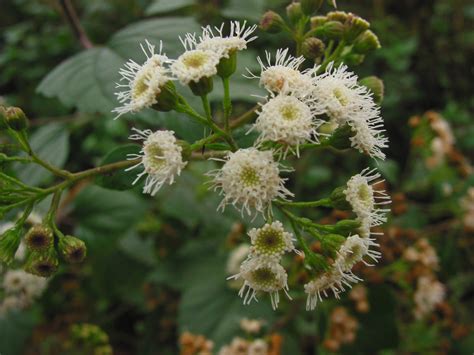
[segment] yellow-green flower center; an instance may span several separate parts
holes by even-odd
[[[207,59],[207,55],[205,53],[201,52],[193,52],[195,53],[191,53],[183,58],[183,64],[188,67],[194,68],[198,68],[202,66],[206,63]]]
[[[260,182],[260,179],[255,169],[251,167],[243,167],[240,174],[240,178],[243,184],[248,187],[250,186],[254,186]]]
[[[291,121],[297,118],[299,113],[299,112],[298,108],[291,104],[287,104],[282,107],[281,106],[280,112],[282,116],[285,120]]]
[[[255,247],[256,251],[262,254],[270,254],[281,253],[285,247],[285,243],[281,232],[271,229],[268,230],[260,230],[255,241]]]
[[[268,286],[272,285],[275,281],[275,274],[271,269],[267,267],[263,267],[252,271],[251,275],[252,281],[261,286]]]
[[[336,98],[342,106],[346,106],[349,102],[349,101],[346,94],[345,94],[341,88],[337,88],[333,90],[333,93]]]
[[[143,73],[135,79],[132,92],[132,99],[135,100],[141,96],[143,95],[143,93],[147,91],[149,86],[148,87],[147,81],[148,81],[146,73]]]
[[[368,185],[366,184],[361,184],[358,189],[358,196],[361,202],[368,206],[370,206],[372,203],[372,192]]]
[[[144,162],[145,168],[149,171],[156,171],[162,168],[166,161],[163,158],[163,152],[161,148],[160,148],[158,144],[151,143],[144,146],[144,151],[145,155]]]

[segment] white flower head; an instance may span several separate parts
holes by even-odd
[[[348,70],[347,66],[341,64],[338,68],[334,68],[331,62],[324,73],[320,75],[313,75],[314,96],[318,101],[320,106],[332,121],[340,125],[348,124],[351,128],[354,134],[351,138],[352,146],[360,151],[373,157],[384,159],[385,155],[380,149],[387,147],[388,139],[382,135],[384,134],[383,121],[380,115],[380,110],[374,101],[371,92],[364,86],[358,84],[358,77],[353,73]]]
[[[264,256],[273,257],[278,260],[284,253],[293,251],[298,252],[295,248],[293,243],[294,239],[292,234],[285,231],[281,222],[275,221],[276,222],[266,224],[261,228],[254,228],[247,233],[251,239],[252,248],[251,249],[253,255],[260,256]]]
[[[243,304],[249,304],[253,299],[257,301],[257,291],[265,292],[270,294],[271,302],[273,309],[278,308],[279,298],[279,291],[283,290],[287,296],[291,299],[288,293],[287,274],[284,268],[274,258],[262,257],[253,257],[244,261],[241,266],[239,273],[228,278],[229,279],[243,279],[244,283],[239,292],[239,296],[244,299]]]
[[[280,94],[269,99],[266,103],[262,105],[256,121],[250,131],[254,129],[260,133],[256,143],[258,145],[266,141],[280,142],[287,146],[284,148],[284,156],[294,146],[296,149],[296,154],[299,155],[299,145],[308,142],[318,142],[317,138],[318,134],[317,129],[324,121],[313,118],[318,112],[315,100],[309,97],[305,98],[298,98],[294,96]]]
[[[289,49],[278,49],[276,54],[274,62],[270,53],[266,51],[266,64],[259,56],[257,59],[261,67],[261,71],[260,76],[255,75],[249,70],[249,79],[259,78],[261,86],[271,93],[277,94],[282,93],[291,94],[298,97],[304,97],[311,95],[313,86],[311,76],[308,75],[309,71],[302,72],[298,69],[304,61],[304,57],[294,57],[289,54]]]
[[[368,266],[372,265],[364,260],[364,257],[367,256],[371,258],[376,263],[381,256],[380,252],[369,249],[372,244],[371,239],[362,238],[357,235],[352,235],[354,236],[349,236],[346,240],[341,246],[337,253],[337,257],[334,264],[334,268],[340,272],[340,273],[349,272],[355,264],[362,261]]]
[[[165,54],[162,54],[162,43],[161,41],[158,53],[155,53],[155,46],[145,40],[146,48],[141,44],[140,45],[147,58],[147,60],[141,65],[130,59],[119,72],[121,76],[120,82],[115,86],[124,90],[116,93],[117,99],[123,105],[114,109],[113,112],[117,113],[118,117],[126,113],[139,111],[150,106],[157,103],[157,98],[161,92],[162,88],[168,81],[172,80],[169,70],[166,66],[170,61]]]
[[[251,342],[248,349],[248,355],[268,355],[268,344],[262,339],[257,339]]]
[[[328,291],[332,292],[335,298],[339,299],[340,298],[339,294],[344,291],[342,275],[340,273],[336,273],[331,271],[321,274],[313,280],[304,285],[304,289],[307,294],[307,298],[306,307],[307,310],[314,310],[316,307],[318,302],[323,302],[323,297],[328,297]]]
[[[444,300],[446,293],[446,289],[444,285],[440,282],[432,275],[422,276],[418,279],[417,288],[414,297],[415,305],[414,314],[417,319],[420,319],[432,312],[436,305],[440,303]]]
[[[139,163],[127,169],[127,171],[140,166],[144,168],[143,172],[139,173],[133,184],[135,184],[143,175],[147,175],[146,178],[143,192],[153,195],[166,183],[171,185],[174,181],[176,175],[180,176],[181,170],[188,164],[182,160],[182,149],[177,143],[174,132],[165,130],[153,132],[150,130],[143,131],[133,128],[136,133],[131,135],[129,139],[136,140],[144,140],[143,145],[139,154],[130,154],[127,159],[131,160],[140,159]]]
[[[191,82],[198,82],[203,78],[208,78],[214,76],[217,72],[217,66],[220,60],[220,54],[211,50],[201,49],[196,49],[197,42],[194,34],[187,33],[185,37],[180,39],[185,49],[184,53],[172,62],[170,69],[173,74],[183,85],[187,85]]]
[[[286,199],[287,196],[294,196],[291,192],[284,187],[284,182],[287,181],[279,176],[280,171],[278,163],[273,160],[273,151],[260,151],[254,147],[243,149],[228,154],[221,169],[209,172],[208,175],[212,176],[214,189],[220,189],[220,193],[224,195],[223,199],[218,208],[223,210],[227,204],[232,204],[237,208],[239,205],[242,215],[245,210],[248,215],[252,215],[252,210],[262,213],[268,212],[271,213],[270,205],[272,200],[277,198]]]
[[[347,200],[361,223],[370,226],[370,227],[382,224],[387,220],[386,214],[390,209],[377,208],[378,205],[385,205],[391,203],[390,197],[383,191],[374,189],[373,186],[383,181],[382,179],[374,183],[373,182],[382,176],[373,169],[366,168],[359,174],[352,176],[347,183],[347,187],[344,191]]]
[[[247,28],[245,20],[242,25],[239,21],[231,21],[229,34],[226,36],[224,33],[224,23],[219,27],[215,27],[207,26],[202,28],[202,34],[199,38],[199,42],[196,46],[196,49],[203,50],[209,50],[219,54],[221,58],[229,58],[230,54],[234,52],[243,50],[247,48],[247,44],[257,38],[256,36],[250,37],[256,29],[256,24]]]

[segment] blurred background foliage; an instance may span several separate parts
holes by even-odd
[[[326,301],[310,314],[284,301],[279,312],[272,312],[266,301],[245,308],[225,279],[228,254],[246,239],[245,229],[252,224],[230,210],[223,215],[214,212],[219,198],[207,191],[202,174],[205,163],[192,163],[174,186],[161,191],[155,199],[143,197],[139,189],[112,191],[104,180],[82,184],[69,192],[60,217],[61,228],[87,241],[89,255],[84,265],[64,268],[52,279],[45,294],[32,308],[0,317],[0,354],[92,353],[96,343],[83,340],[80,329],[71,336],[71,325],[83,323],[97,324],[97,350],[109,343],[117,354],[178,354],[180,334],[186,331],[203,335],[214,342],[214,350],[241,334],[239,323],[242,317],[265,319],[264,333],[279,344],[282,354],[336,353],[359,354],[439,353],[471,354],[474,348],[472,324],[474,285],[473,229],[465,224],[467,212],[462,202],[474,180],[468,160],[474,151],[473,97],[474,29],[474,4],[467,0],[339,0],[337,6],[369,20],[383,47],[354,69],[360,76],[377,75],[385,81],[385,97],[382,108],[390,143],[386,160],[378,165],[394,200],[392,217],[380,241],[385,261],[371,269],[363,270],[369,310],[359,311],[357,297],[346,295],[342,301]],[[172,57],[182,51],[177,35],[198,30],[200,24],[217,24],[229,18],[256,22],[268,8],[283,13],[287,0],[148,0],[74,1],[82,25],[94,47],[85,49],[71,31],[57,1],[7,0],[0,11],[0,101],[22,107],[32,120],[32,143],[49,161],[75,172],[107,161],[106,155],[119,146],[126,144],[130,126],[173,128],[182,139],[193,140],[203,135],[201,129],[175,114],[140,113],[129,119],[112,120],[111,110],[115,105],[114,84],[118,79],[118,68],[130,57],[141,61],[140,40],[164,41],[166,53]],[[342,155],[324,152],[305,154],[297,163],[298,178],[290,180],[297,197],[308,195],[320,198],[371,162],[354,151]],[[405,249],[418,244],[421,239],[429,240],[438,252],[440,266],[436,273],[447,289],[446,300],[427,317],[414,321],[413,302],[418,269],[402,257]],[[238,59],[241,74],[245,67],[256,68],[255,57],[264,51],[293,45],[286,36],[259,33],[259,39]],[[256,83],[236,75],[231,86],[236,112],[242,112],[256,100],[248,93],[259,93]],[[432,162],[432,140],[440,135],[432,123],[444,119],[450,124],[455,140],[439,161]],[[49,183],[53,178],[40,168],[13,167],[22,180],[34,185]],[[327,216],[309,210],[308,218],[331,221],[341,217],[337,213]],[[337,337],[341,332],[349,336],[349,342]],[[220,99],[219,89],[214,91],[213,101]],[[305,298],[295,290],[295,299]],[[343,326],[335,321],[339,313]],[[346,324],[356,324],[351,331]]]

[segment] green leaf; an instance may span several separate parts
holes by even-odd
[[[99,112],[108,113],[118,105],[114,95],[115,89],[115,83],[119,81],[120,77],[118,73],[120,67],[130,58],[141,64],[146,58],[139,45],[146,39],[158,46],[161,39],[163,41],[164,51],[171,57],[176,56],[183,50],[177,35],[199,30],[199,25],[191,18],[170,18],[145,20],[128,26],[114,34],[105,46],[92,48],[75,55],[62,63],[46,76],[37,88],[38,92],[48,97],[57,97],[64,105],[73,106],[84,112]]]
[[[21,354],[25,351],[26,343],[30,336],[34,326],[38,323],[39,320],[38,315],[31,311],[12,311],[3,316],[0,317],[0,354],[5,355],[12,355]]]
[[[222,15],[228,18],[233,18],[246,19],[258,22],[260,18],[264,11],[265,5],[265,0],[230,0],[226,8],[222,11]]]
[[[145,11],[145,14],[150,15],[165,13],[181,9],[185,7],[190,6],[195,4],[195,0],[175,0],[171,1],[167,0],[155,0],[149,5]]]
[[[105,188],[116,190],[127,190],[133,188],[132,184],[137,175],[137,170],[132,170],[126,171],[126,168],[121,170],[117,170],[107,175],[101,175],[96,178],[96,184]],[[104,165],[109,164],[127,159],[128,154],[136,154],[140,151],[141,147],[135,144],[130,144],[124,146],[118,147],[110,152],[102,161],[100,165]]]
[[[80,223],[80,227],[106,234],[104,235],[122,233],[132,228],[136,222],[143,214],[146,208],[144,201],[131,192],[122,192],[109,190],[96,186],[89,186],[80,192],[74,202],[74,209],[73,214]]]
[[[40,128],[29,138],[30,144],[33,150],[39,157],[55,166],[60,168],[63,167],[67,159],[69,152],[69,133],[64,124],[54,123]],[[52,177],[51,173],[42,167],[36,164],[18,164],[16,167],[20,180],[29,185],[38,185],[47,181]]]

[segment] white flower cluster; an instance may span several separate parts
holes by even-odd
[[[140,159],[138,163],[127,170],[133,169],[142,165],[144,169],[137,177],[133,183],[134,185],[143,175],[147,174],[144,187],[143,192],[153,195],[166,183],[172,184],[176,175],[180,175],[182,169],[187,165],[182,159],[182,148],[178,145],[174,136],[174,132],[170,131],[159,131],[153,132],[150,130],[141,131],[134,128],[135,134],[131,135],[129,139],[136,140],[144,140],[143,146],[139,154],[131,154],[127,157],[130,160]]]
[[[218,355],[268,355],[269,347],[266,341],[262,339],[248,340],[238,337],[234,337],[230,344],[224,346],[219,350]]]
[[[420,319],[432,312],[436,305],[442,302],[445,298],[446,290],[445,286],[434,277],[430,275],[426,276],[423,276],[418,279],[417,288],[414,297],[415,305],[414,314],[417,319]]]
[[[291,298],[288,293],[287,275],[286,271],[280,263],[283,255],[287,252],[301,253],[295,249],[293,235],[285,231],[281,222],[276,221],[274,222],[265,224],[264,227],[251,229],[248,234],[251,242],[251,247],[247,258],[242,263],[238,273],[229,277],[229,279],[242,279],[244,282],[239,292],[239,296],[244,298],[244,304],[249,304],[253,299],[257,300],[256,296],[258,291],[270,293],[272,308],[277,309],[279,301],[279,291],[283,290],[290,300]]]
[[[367,88],[358,84],[358,77],[344,65],[334,68],[332,62],[328,65],[325,72],[318,76],[319,67],[298,71],[304,60],[303,56],[296,58],[288,54],[288,49],[279,50],[276,54],[276,62],[272,63],[271,55],[267,52],[266,63],[260,58],[257,58],[261,66],[261,74],[258,76],[250,72],[249,78],[258,78],[261,85],[270,93],[271,97],[262,107],[254,127],[261,134],[257,142],[270,141],[280,143],[290,147],[295,146],[298,155],[298,146],[305,142],[317,141],[318,135],[318,127],[324,122],[321,118],[325,117],[336,127],[349,125],[353,133],[350,139],[352,146],[361,152],[383,160],[385,156],[381,149],[387,147],[388,140],[383,135],[383,121],[380,115],[380,110],[374,101],[371,93]],[[280,94],[284,97],[279,99]]]
[[[5,272],[1,286],[3,296],[0,302],[0,315],[5,314],[11,310],[22,309],[29,307],[35,299],[37,299],[43,292],[47,284],[47,280],[44,278],[29,274],[22,270],[10,270]]]
[[[214,189],[218,189],[224,196],[222,201],[219,206],[219,209],[224,210],[226,204],[231,204],[235,206],[240,206],[241,214],[245,211],[250,215],[255,211],[262,213],[266,212],[271,213],[270,204],[275,198],[285,199],[293,194],[283,186],[286,179],[279,177],[280,169],[278,162],[273,161],[273,151],[261,151],[256,148],[248,148],[246,149],[240,149],[227,155],[226,159],[222,160],[224,164],[222,168],[208,173],[209,176],[213,177],[213,183]]]
[[[351,205],[352,209],[361,225],[359,229],[359,235],[349,236],[339,249],[335,262],[331,265],[329,270],[316,278],[305,285],[305,291],[308,295],[307,302],[307,310],[314,310],[318,301],[322,301],[322,295],[328,297],[328,291],[332,291],[333,295],[338,299],[340,293],[345,291],[345,286],[349,287],[362,279],[352,273],[352,267],[357,263],[362,261],[368,266],[372,265],[363,259],[367,257],[376,263],[381,256],[380,252],[373,250],[373,247],[379,247],[378,243],[370,236],[377,234],[371,232],[371,227],[378,226],[386,221],[386,213],[390,210],[376,207],[379,205],[385,205],[391,202],[389,197],[384,191],[374,189],[373,186],[382,181],[372,183],[380,178],[380,174],[373,170],[365,169],[361,173],[354,176],[348,181],[344,192],[347,201]]]

